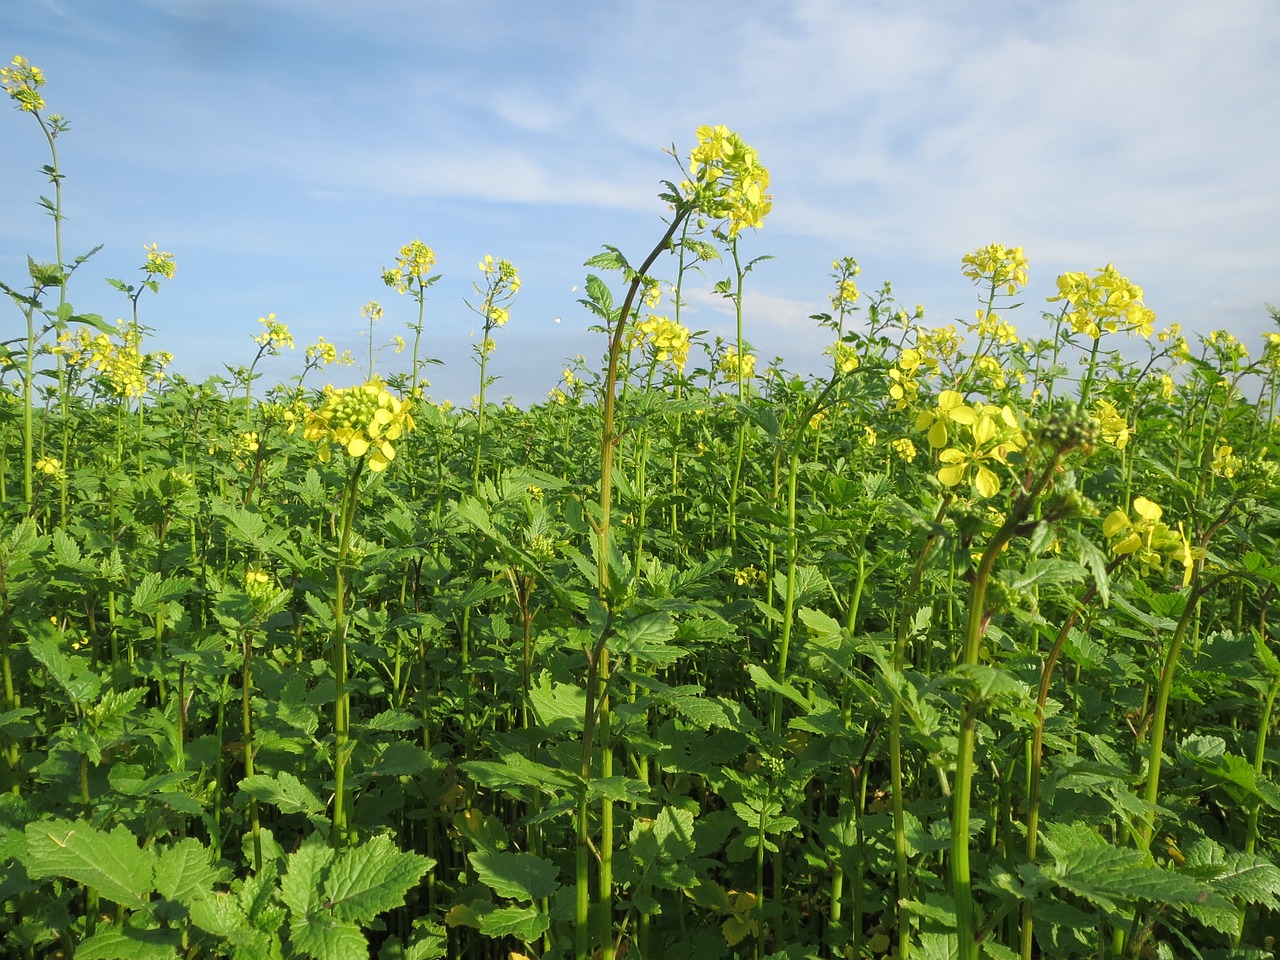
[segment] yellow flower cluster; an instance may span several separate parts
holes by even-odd
[[[96,366],[114,394],[121,397],[138,398],[145,394],[148,378],[158,382],[163,379],[165,369],[172,360],[172,354],[166,351],[149,354],[141,352],[142,329],[137,324],[127,323],[118,328],[119,344],[114,343],[107,333],[92,334],[86,326],[61,333],[52,351],[62,355],[69,367]]]
[[[1143,289],[1122,275],[1112,264],[1108,264],[1091,277],[1082,272],[1071,272],[1060,275],[1057,279],[1058,295],[1046,299],[1050,302],[1064,301],[1069,308],[1064,317],[1076,333],[1098,340],[1104,333],[1113,333],[1123,329],[1150,338],[1154,327],[1155,313],[1143,304]]]
[[[382,277],[385,284],[402,294],[406,293],[414,280],[423,282],[436,262],[434,251],[419,240],[415,239],[400,249],[396,268],[383,268]]]
[[[37,89],[45,84],[44,74],[39,68],[32,66],[23,56],[14,56],[10,67],[0,68],[0,85],[17,104],[19,110],[26,112],[36,112],[44,107],[45,103]]]
[[[1214,455],[1211,468],[1214,475],[1229,479],[1234,477],[1243,464],[1241,458],[1235,454],[1232,446],[1226,442],[1225,438],[1219,438],[1218,444],[1214,446]]]
[[[1264,342],[1263,363],[1273,372],[1280,373],[1280,333],[1269,333],[1264,336]]]
[[[1130,438],[1130,430],[1127,419],[1119,411],[1116,405],[1112,401],[1101,399],[1095,404],[1094,413],[1094,419],[1098,422],[1099,430],[1102,440],[1122,450],[1126,447]]]
[[[980,497],[996,495],[1001,485],[998,475],[991,469],[990,464],[1005,464],[1010,453],[1026,448],[1027,442],[1021,427],[1011,407],[988,404],[968,405],[959,391],[945,390],[939,394],[936,408],[920,412],[915,423],[916,430],[926,430],[929,446],[940,451],[938,458],[943,465],[936,476],[947,487],[957,486],[973,472],[973,487]]]
[[[759,163],[757,152],[743,142],[739,135],[722,126],[702,125],[696,131],[698,143],[691,152],[689,169],[693,180],[684,182],[681,187],[701,212],[712,218],[728,220],[728,237],[735,238],[743,227],[759,228],[772,207],[772,197],[766,192],[770,182],[768,170]]]
[[[832,260],[833,277],[836,281],[836,291],[830,298],[833,311],[837,313],[843,313],[853,308],[860,296],[860,292],[853,278],[861,273],[860,267],[855,258],[847,257],[840,259]]]
[[[34,469],[38,472],[54,478],[59,481],[66,480],[66,474],[60,459],[50,456],[44,456],[37,459],[34,463]]]
[[[849,374],[860,367],[860,359],[856,349],[852,344],[840,341],[831,345],[825,352],[832,356],[836,371],[842,374]]]
[[[981,338],[987,339],[1004,346],[1016,345],[1019,341],[1016,328],[993,311],[979,309],[976,313],[977,320],[976,329]]]
[[[989,382],[992,387],[997,390],[1002,390],[1007,386],[1007,381],[1004,367],[996,357],[988,355],[977,358],[973,365],[973,371],[976,376]]]
[[[899,458],[907,462],[913,462],[917,455],[917,449],[913,441],[908,438],[895,438],[889,442],[889,448]]]
[[[290,349],[294,349],[294,343],[292,335],[286,324],[277,320],[275,313],[271,313],[266,317],[259,317],[257,321],[265,327],[263,332],[251,338],[255,343],[269,351],[274,351],[286,346]]]
[[[668,318],[650,315],[646,320],[637,322],[631,335],[632,345],[639,343],[646,344],[654,351],[654,359],[658,362],[670,362],[681,372],[687,361],[690,345],[690,332],[688,328],[679,323]]]
[[[320,407],[308,413],[304,426],[304,438],[319,444],[318,457],[321,462],[328,462],[331,456],[331,445],[336,444],[350,456],[359,459],[368,455],[368,468],[375,473],[384,470],[396,454],[393,442],[412,429],[414,422],[407,404],[389,392],[381,380],[375,378],[362,385],[329,392]]]
[[[487,280],[491,283],[503,288],[510,294],[519,293],[521,282],[516,267],[509,261],[505,259],[500,260],[496,263],[491,255],[486,255],[479,265]]]
[[[736,347],[729,346],[717,364],[716,369],[725,377],[727,382],[736,382],[740,376],[743,381],[750,379],[753,375],[757,358],[752,354],[748,353],[739,354]]]
[[[143,249],[148,253],[142,270],[149,275],[161,277],[167,280],[172,280],[176,272],[176,261],[172,252],[160,251],[156,243],[148,245],[143,245]]]
[[[327,366],[335,363],[345,366],[355,365],[355,358],[348,349],[339,354],[334,343],[326,341],[324,337],[320,336],[315,344],[307,346],[304,353],[309,366]]]
[[[1204,341],[1218,356],[1225,363],[1233,363],[1248,359],[1248,348],[1229,332],[1225,330],[1216,330],[1209,333]]]
[[[1184,568],[1183,587],[1189,585],[1193,570],[1193,551],[1180,523],[1176,532],[1162,522],[1163,508],[1146,498],[1139,496],[1132,503],[1133,516],[1120,509],[1113,511],[1103,523],[1103,534],[1113,540],[1112,551],[1116,556],[1133,555],[1140,561],[1144,575],[1151,569],[1162,570],[1165,557],[1182,563]]]
[[[994,291],[1002,287],[1006,295],[1013,296],[1028,283],[1028,261],[1022,248],[992,243],[962,257],[963,276],[975,281],[989,284]]]

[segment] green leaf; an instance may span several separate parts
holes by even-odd
[[[1110,912],[1117,910],[1118,904],[1140,900],[1171,904],[1223,903],[1222,898],[1215,895],[1208,886],[1181,875],[1144,863],[1145,857],[1141,851],[1103,846],[1092,846],[1071,851],[1045,871],[1057,884]]]
[[[676,625],[669,613],[659,612],[644,615],[619,627],[617,634],[610,643],[610,648],[618,654],[634,657],[636,662],[664,666],[671,665],[689,652],[671,643],[676,633]]]
[[[809,699],[805,696],[790,683],[777,681],[762,667],[756,664],[748,664],[748,671],[757,688],[764,691],[781,695],[795,703],[807,712],[811,707]]]
[[[498,896],[523,901],[531,901],[550,897],[559,886],[557,865],[532,854],[497,851],[476,851],[467,855],[481,881],[491,888]]]
[[[325,804],[305,785],[294,775],[286,772],[282,772],[274,777],[259,774],[242,779],[238,784],[239,789],[262,802],[275,806],[283,813],[301,813],[309,815],[317,815],[324,812]]]
[[[230,874],[229,868],[215,868],[212,863],[212,851],[195,838],[184,838],[170,846],[160,848],[155,867],[155,886],[160,895],[178,903],[189,904],[198,897],[211,893],[215,885],[227,882]]]
[[[343,853],[333,865],[324,884],[325,906],[339,921],[352,921],[366,925],[379,915],[402,905],[407,892],[418,883],[435,861],[420,855],[399,850],[388,836],[378,835]]]
[[[145,575],[134,591],[132,598],[132,607],[135,614],[151,616],[168,614],[170,603],[179,599],[193,587],[193,581],[184,577],[163,577],[159,574],[153,572]]]
[[[489,937],[512,936],[524,943],[529,943],[536,940],[550,928],[550,917],[538,911],[536,907],[502,907],[489,912],[479,919],[479,928],[481,933]]]
[[[286,872],[280,882],[280,897],[295,919],[308,916],[317,902],[327,868],[333,861],[335,854],[316,834],[306,840],[299,849],[288,855]]]
[[[102,897],[130,909],[143,908],[152,891],[155,860],[153,852],[140,848],[136,837],[122,824],[109,833],[99,831],[83,821],[50,820],[28,824],[25,831],[27,839],[26,869],[33,878],[60,877],[96,889]]]
[[[539,725],[553,735],[581,730],[584,722],[586,698],[585,692],[580,686],[554,682],[547,671],[543,671],[529,690],[530,701]]]
[[[359,926],[352,923],[336,923],[328,918],[315,920],[293,921],[288,928],[290,941],[294,949],[315,960],[369,960],[369,945]]]
[[[559,770],[528,759],[520,754],[513,753],[504,756],[502,762],[486,761],[463,762],[459,766],[480,785],[497,789],[519,786],[530,786],[552,795],[556,794],[558,790],[572,786],[575,782]]]
[[[178,951],[181,945],[181,932],[176,930],[144,930],[109,926],[83,941],[75,950],[75,960],[172,960],[179,955]]]

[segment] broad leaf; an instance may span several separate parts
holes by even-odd
[[[26,867],[32,878],[57,877],[68,879],[97,890],[101,896],[131,910],[143,907],[154,888],[153,881],[155,859],[152,851],[141,849],[135,836],[124,826],[118,826],[110,833],[99,831],[82,821],[50,820],[30,824],[26,827],[27,847]]]
[[[491,888],[498,896],[527,902],[548,897],[559,887],[557,865],[529,853],[516,853],[501,851],[477,851],[469,854],[468,858],[481,881]]]

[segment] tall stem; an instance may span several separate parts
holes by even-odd
[[[335,572],[334,625],[330,640],[331,666],[335,679],[333,760],[335,774],[334,811],[331,834],[331,846],[338,848],[348,847],[354,838],[348,825],[349,805],[346,795],[345,771],[349,753],[349,693],[347,689],[347,648],[346,573],[345,568],[351,530],[359,493],[359,482],[364,462],[361,457],[350,475],[343,498],[339,546]]]

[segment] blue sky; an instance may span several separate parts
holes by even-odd
[[[465,403],[475,391],[474,318],[464,304],[485,253],[515,262],[524,284],[491,362],[496,395],[537,402],[557,383],[565,357],[599,358],[605,346],[577,301],[589,258],[608,242],[639,262],[664,230],[661,180],[679,177],[666,145],[687,154],[699,123],[725,124],[741,133],[771,171],[774,209],[763,230],[744,236],[743,256],[773,255],[747,279],[745,335],[764,356],[784,355],[789,370],[817,369],[828,337],[807,317],[827,307],[832,258],[857,257],[864,290],[889,280],[906,305],[923,304],[932,325],[971,315],[976,304],[959,257],[990,241],[1025,247],[1033,285],[1014,322],[1033,333],[1056,274],[1114,264],[1144,288],[1160,325],[1229,330],[1250,342],[1271,327],[1264,304],[1280,299],[1280,10],[1272,0],[995,0],[977,5],[938,0],[739,0],[734,4],[513,0],[28,0],[0,5],[0,59],[22,54],[45,71],[47,107],[73,123],[58,145],[65,174],[68,254],[106,245],[72,280],[73,305],[115,319],[129,306],[102,278],[137,279],[147,243],[176,255],[177,278],[142,303],[142,320],[156,330],[151,348],[173,351],[176,371],[196,380],[251,359],[257,318],[273,311],[293,329],[299,349],[261,368],[270,382],[295,373],[304,344],[322,336],[363,355],[360,305],[377,298],[386,308],[379,335],[401,333],[415,310],[379,280],[401,245],[418,237],[436,250],[443,278],[430,290],[424,351],[446,362],[430,370],[433,397]],[[0,117],[0,279],[21,284],[27,257],[53,259],[50,224],[36,205],[46,148],[33,120],[8,107]],[[709,292],[725,271],[712,267],[690,293],[686,322],[713,335],[732,332],[730,306]],[[14,309],[0,329],[20,329]]]

